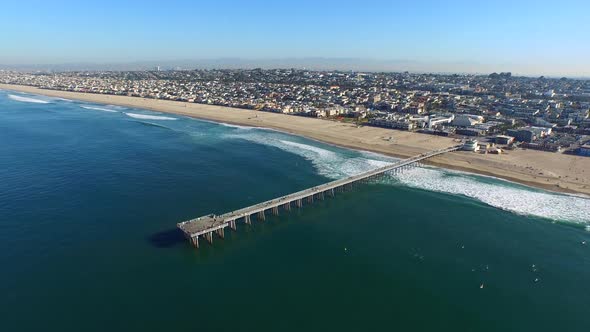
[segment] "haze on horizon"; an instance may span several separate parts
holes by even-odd
[[[109,64],[158,63],[215,64],[230,67],[268,66],[393,71],[484,73],[506,71],[524,75],[541,75],[590,77],[590,37],[589,2],[580,0],[548,1],[512,1],[500,0],[476,4],[467,0],[427,1],[369,0],[358,2],[328,0],[324,1],[301,0],[280,2],[224,0],[195,2],[186,0],[121,2],[110,0],[90,3],[77,1],[23,1],[2,4],[3,18],[0,22],[2,38],[0,49],[0,63],[5,67],[84,63]]]

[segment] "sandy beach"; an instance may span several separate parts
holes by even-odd
[[[34,87],[0,84],[0,89],[71,99],[103,104],[108,104],[153,110],[159,112],[176,114],[220,122],[242,125],[271,128],[286,132],[345,147],[370,151],[397,157],[409,157],[430,150],[458,144],[453,139],[442,137],[374,127],[357,127],[356,125],[318,119],[208,105],[131,97],[71,92],[39,89]],[[502,155],[482,154],[470,152],[455,152],[431,159],[428,163],[437,166],[492,176],[548,190],[570,193],[578,193],[590,195],[590,158],[530,150],[515,150]]]

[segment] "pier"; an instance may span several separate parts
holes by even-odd
[[[243,222],[251,225],[253,215],[259,221],[264,221],[268,212],[278,216],[281,210],[287,212],[294,207],[300,208],[305,203],[309,204],[317,200],[322,200],[328,197],[334,197],[337,193],[350,190],[356,185],[376,180],[387,173],[401,171],[415,166],[420,162],[438,155],[459,150],[461,145],[443,149],[435,150],[406,159],[360,174],[337,180],[273,199],[220,215],[212,214],[182,222],[177,225],[194,247],[199,249],[199,238],[205,239],[208,243],[213,244],[214,237],[225,238],[225,231],[228,227],[235,231],[237,222]]]

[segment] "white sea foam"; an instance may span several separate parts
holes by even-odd
[[[233,128],[246,130],[257,129],[263,129],[261,128],[253,127],[249,126],[245,126],[232,124],[220,122],[214,122],[217,124],[227,127]]]
[[[337,179],[347,176],[351,176],[359,174],[387,165],[391,161],[372,159],[368,159],[364,157],[352,157],[346,156],[341,153],[336,152],[315,146],[284,140],[279,140],[280,145],[274,144],[279,148],[302,156],[312,162],[320,174],[330,178]]]
[[[10,94],[7,96],[11,99],[16,101],[30,103],[47,104],[50,102],[49,101],[22,96]]]
[[[192,118],[192,119],[197,121],[206,122],[226,127],[238,129],[243,130],[258,130],[283,133],[285,132],[271,128],[254,126],[252,126],[240,125],[214,121],[209,120],[199,119]]]
[[[389,162],[385,161],[364,158],[363,156],[353,157],[347,156],[339,152],[333,151],[313,145],[287,140],[283,134],[271,134],[256,130],[254,131],[239,131],[227,135],[227,137],[243,139],[260,144],[276,147],[283,150],[300,156],[310,161],[321,175],[325,176],[332,179],[336,179],[361,173],[387,164]]]
[[[465,196],[482,202],[491,206],[519,214],[535,216],[558,220],[586,223],[590,224],[590,199],[582,197],[567,195],[532,189],[497,179],[486,179],[475,175],[431,167],[417,167],[392,176],[382,182],[386,184],[396,185],[400,184],[426,190]],[[320,175],[333,179],[337,179],[362,173],[395,162],[397,159],[370,152],[354,152],[350,154],[313,145],[292,141],[281,134],[271,134],[255,130],[253,131],[236,131],[225,136],[231,138],[240,138],[260,144],[277,147],[283,150],[303,157],[311,162]]]
[[[530,189],[499,180],[494,180],[494,184],[483,181],[474,176],[441,169],[426,167],[428,168],[414,168],[394,176],[401,184],[427,190],[461,195],[475,199],[494,207],[520,214],[542,217],[557,220],[590,223],[590,199],[580,197]]]
[[[138,119],[151,120],[177,120],[177,118],[168,117],[162,116],[149,115],[133,113],[129,113],[125,112],[126,115],[130,117]]]
[[[120,110],[124,110],[129,108],[123,106],[115,105],[107,104],[109,105],[104,105],[107,107],[111,109]]]
[[[119,112],[119,111],[106,108],[101,107],[89,106],[79,106],[82,108],[90,110],[96,110],[100,111],[116,113]]]

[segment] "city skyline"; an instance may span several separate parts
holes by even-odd
[[[580,1],[566,1],[557,6],[547,1],[536,2],[524,1],[481,4],[476,9],[467,1],[454,1],[441,4],[431,1],[410,4],[398,2],[366,1],[361,5],[324,1],[320,4],[305,1],[270,6],[262,1],[252,1],[247,4],[226,0],[221,4],[203,3],[195,4],[185,1],[169,1],[165,7],[152,1],[117,4],[109,0],[98,5],[65,1],[51,5],[36,1],[25,1],[5,5],[6,17],[0,24],[0,28],[7,32],[0,58],[0,64],[7,68],[16,66],[80,64],[119,65],[133,63],[213,62],[217,60],[229,67],[246,67],[269,63],[275,67],[309,67],[313,69],[335,69],[346,70],[481,73],[510,71],[516,74],[532,76],[540,75],[582,77],[590,77],[590,65],[584,57],[590,49],[585,33],[590,27],[583,14],[589,5]]]
[[[576,79],[590,79],[590,74],[576,72],[568,73],[537,70],[529,65],[530,70],[513,71],[516,67],[508,64],[500,65],[488,65],[475,62],[465,63],[454,62],[440,63],[431,63],[408,60],[388,60],[352,58],[330,58],[310,57],[308,58],[289,58],[257,59],[225,58],[184,60],[119,62],[105,63],[81,62],[59,63],[23,64],[0,64],[0,70],[51,72],[78,71],[135,71],[160,70],[241,69],[247,70],[256,68],[267,69],[293,69],[317,71],[387,72],[392,73],[409,72],[419,74],[443,74],[487,75],[494,72],[511,72],[514,76],[533,77],[543,76],[556,78],[565,77]]]

